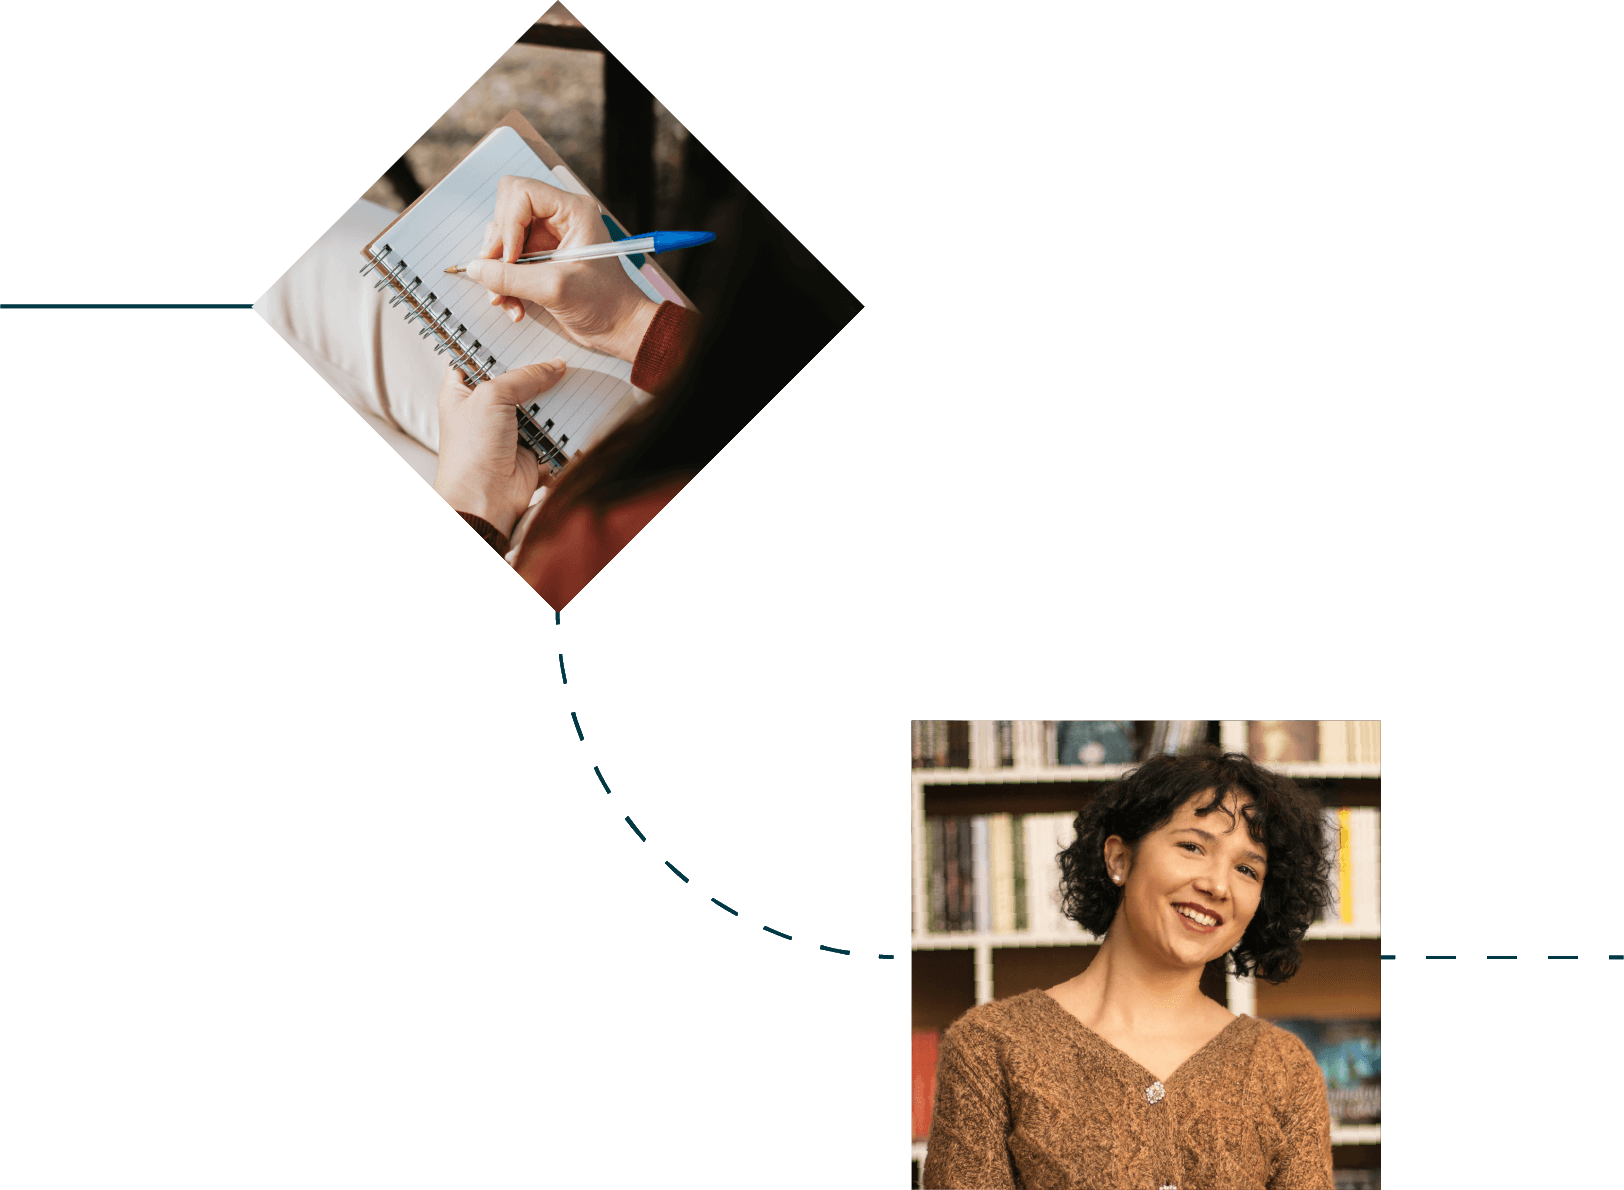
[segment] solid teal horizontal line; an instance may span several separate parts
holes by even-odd
[[[1609,960],[1624,960],[1624,955],[1609,955]]]
[[[138,304],[54,304],[0,303],[0,309],[253,309],[252,304],[212,304],[190,303]]]
[[[894,955],[890,954],[879,954],[878,958],[887,960],[894,959]]]
[[[1452,960],[1456,959],[1456,956],[1452,955],[1426,955],[1425,959],[1445,959]]]
[[[1561,959],[1572,960],[1576,960],[1578,956],[1568,956],[1548,956],[1548,959],[1555,960]]]
[[[1392,960],[1397,957],[1393,955],[1381,955],[1380,958],[1384,960]]]
[[[1509,959],[1514,960],[1518,957],[1514,955],[1490,955],[1485,957],[1490,960],[1503,959]]]

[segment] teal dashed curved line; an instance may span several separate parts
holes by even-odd
[[[567,672],[566,674],[563,655],[559,653],[558,657],[561,673],[561,677],[563,684],[567,684]]]
[[[570,720],[575,726],[575,734],[585,745],[586,739],[586,732],[581,731],[581,722],[574,710],[570,712]],[[628,814],[624,821],[643,843],[648,843],[648,836],[638,829],[636,824]],[[818,943],[818,950],[828,951],[831,955],[852,955],[850,950],[841,950],[840,946],[828,946]],[[604,792],[609,792],[609,784],[604,779],[603,769],[593,764],[593,772],[598,778],[598,784],[604,787]],[[666,859],[666,866],[675,873],[678,880],[686,885],[694,882],[677,871],[677,865]],[[763,925],[762,929],[770,933],[774,933],[788,942],[794,942],[794,938],[780,930],[776,930],[770,925]],[[739,916],[739,911],[731,906],[727,906],[713,896],[710,903],[729,912],[735,917]],[[564,654],[559,653],[559,670],[564,669]],[[874,958],[896,958],[896,955],[878,955]]]

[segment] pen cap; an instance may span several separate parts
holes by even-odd
[[[709,232],[671,232],[657,231],[649,234],[653,241],[652,251],[656,254],[709,243],[715,239],[714,234]]]

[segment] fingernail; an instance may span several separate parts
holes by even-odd
[[[522,308],[514,307],[508,310],[511,321],[516,322],[522,317]]]
[[[556,357],[548,363],[554,370],[563,371],[567,366],[566,361],[561,357]]]
[[[463,266],[466,275],[477,281],[480,277],[479,271],[483,261],[471,261]]]
[[[488,298],[488,304],[495,305],[502,300],[503,295],[495,293],[491,293]]]

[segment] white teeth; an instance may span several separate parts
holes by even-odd
[[[1212,918],[1193,910],[1182,907],[1177,907],[1177,911],[1182,915],[1202,925],[1209,926],[1215,926],[1217,923],[1216,919]]]

